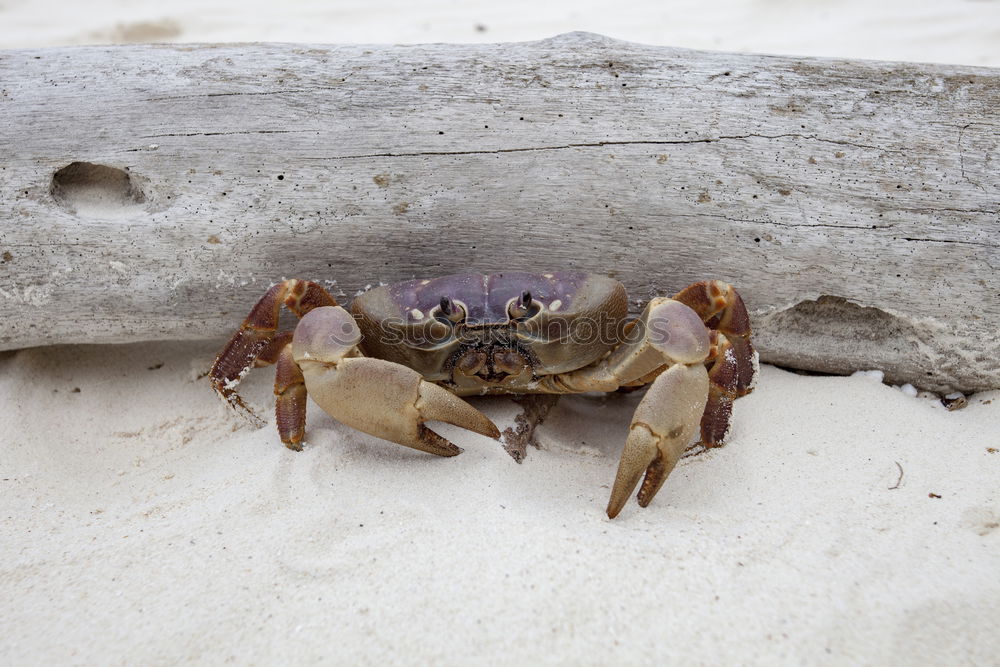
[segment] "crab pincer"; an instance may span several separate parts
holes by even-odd
[[[623,378],[645,370],[650,366],[668,365],[654,380],[634,413],[621,458],[607,509],[608,518],[616,517],[645,471],[645,476],[638,495],[639,506],[646,507],[659,490],[696,432],[705,407],[709,391],[709,375],[703,363],[710,351],[710,337],[698,315],[684,303],[670,299],[659,298],[652,300],[638,321],[635,343],[621,347],[609,357],[609,365]]]
[[[427,421],[441,421],[493,438],[501,435],[495,424],[479,411],[449,391],[425,380],[417,371],[391,361],[361,356],[357,346],[361,336],[354,317],[338,305],[313,309],[298,323],[292,345],[292,356],[302,373],[308,395],[325,411],[339,421],[360,431],[406,446],[441,456],[454,456],[461,452],[460,448],[425,426]]]
[[[699,420],[704,410],[709,386],[708,375],[704,366],[675,365],[657,377],[636,409],[620,461],[607,510],[609,518],[616,517],[645,471],[645,475],[638,496],[638,502],[641,507],[646,507],[659,490],[678,461],[698,428]]]

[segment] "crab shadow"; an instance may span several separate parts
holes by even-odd
[[[632,416],[644,392],[634,392],[629,394],[589,394],[562,396],[535,428],[524,460],[530,460],[532,453],[542,450],[555,453],[617,460],[621,452]],[[433,464],[438,458],[357,431],[343,424],[311,405],[308,429],[308,446],[334,449],[346,458],[363,457],[376,464],[393,465],[399,463],[410,465]],[[502,431],[514,426],[524,411],[511,397],[474,397],[466,400],[493,420]],[[428,422],[429,427],[458,445],[466,454],[492,447],[507,456],[502,443],[442,422]]]
[[[620,456],[632,416],[644,392],[633,392],[628,394],[613,393],[609,394],[586,394],[562,396],[535,430],[534,444],[540,449],[582,456],[615,459]]]

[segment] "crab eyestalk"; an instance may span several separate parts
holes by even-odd
[[[521,295],[519,299],[512,304],[508,313],[512,319],[519,319],[526,318],[537,309],[533,301],[532,295],[530,291],[525,290]]]
[[[442,296],[439,304],[439,308],[444,318],[453,323],[459,323],[464,319],[465,315],[464,311],[460,306],[456,304],[447,296]]]

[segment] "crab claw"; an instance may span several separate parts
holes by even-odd
[[[424,380],[418,372],[391,361],[358,356],[357,344],[361,337],[353,317],[340,307],[316,308],[303,318],[297,327],[293,341],[293,356],[303,374],[308,395],[326,412],[343,423],[368,434],[440,456],[454,456],[462,450],[424,425],[428,421],[442,421],[497,439],[501,434],[492,421],[466,402],[444,389]]]
[[[707,372],[702,363],[690,366],[679,364],[668,369],[655,380],[635,411],[627,440],[622,454],[607,510],[608,518],[615,518],[620,511],[645,471],[645,478],[638,494],[639,505],[645,507],[650,502],[678,461],[697,430],[706,404],[709,384]]]

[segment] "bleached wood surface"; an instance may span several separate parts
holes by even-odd
[[[616,276],[640,302],[707,276],[737,284],[755,317],[758,343],[765,361],[824,371],[883,368],[890,380],[936,389],[1000,388],[1000,285],[998,149],[1000,71],[985,68],[803,59],[689,51],[619,42],[589,34],[571,34],[540,42],[492,45],[362,46],[247,45],[96,47],[0,52],[0,349],[54,343],[224,336],[272,281],[291,276],[327,281],[346,300],[368,284],[471,270],[577,268]],[[77,161],[111,168],[71,167]]]

